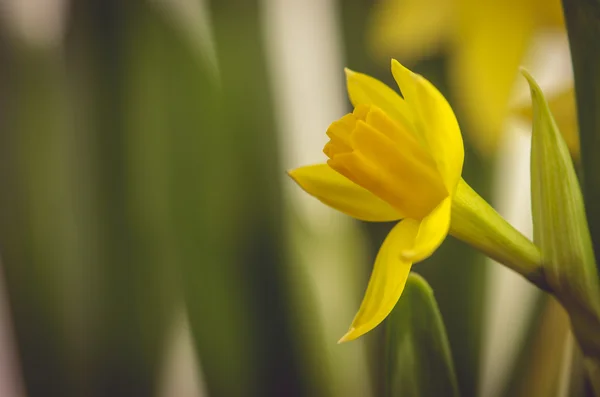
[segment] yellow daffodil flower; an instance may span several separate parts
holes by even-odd
[[[326,164],[302,167],[289,172],[290,176],[307,192],[326,204],[357,219],[376,222],[399,221],[388,234],[379,251],[363,302],[347,334],[339,342],[353,340],[371,330],[387,317],[400,297],[413,263],[429,257],[447,236],[450,225],[452,201],[461,178],[464,156],[464,151],[461,133],[453,111],[441,93],[427,80],[392,60],[392,74],[402,93],[402,97],[383,83],[369,76],[346,70],[349,97],[354,107],[353,112],[332,123],[327,132],[330,139],[323,150],[329,159]]]
[[[496,145],[509,110],[508,105],[519,67],[535,33],[548,28],[563,28],[563,20],[560,0],[382,0],[374,10],[370,32],[370,41],[379,54],[393,54],[404,62],[411,62],[433,54],[444,48],[448,49],[451,83],[455,86],[458,102],[465,109],[465,119],[472,134],[471,139],[478,149],[489,153]]]

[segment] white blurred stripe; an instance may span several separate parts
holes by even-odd
[[[177,396],[178,397],[203,397],[208,395],[202,375],[201,367],[198,359],[195,354],[195,350],[193,341],[185,308],[183,306],[176,311],[176,315],[170,330],[167,341],[164,368],[159,381],[158,396],[165,397]]]
[[[265,44],[277,122],[280,133],[282,168],[287,169],[326,161],[322,149],[327,140],[325,132],[330,123],[346,113],[349,105],[345,90],[340,32],[339,11],[335,0],[262,0],[262,10]],[[321,318],[314,318],[319,313],[308,313],[304,320],[322,326],[326,351],[319,354],[328,357],[329,363],[319,363],[333,382],[334,396],[370,396],[366,355],[363,339],[338,346],[336,341],[345,333],[355,314],[367,283],[363,276],[365,267],[370,265],[364,254],[360,232],[348,218],[328,208],[302,191],[282,173],[285,196],[292,210],[298,213],[300,226],[292,224],[292,239],[296,250],[294,259],[298,259],[309,279],[309,289],[296,293],[315,293]]]
[[[489,287],[487,291],[482,354],[482,377],[480,387],[480,395],[490,397],[499,395],[508,378],[517,353],[518,344],[521,340],[526,326],[533,313],[535,300],[540,292],[520,275],[490,260],[487,283]],[[495,172],[494,197],[494,207],[506,220],[527,237],[532,238],[531,208],[529,168],[530,150],[530,134],[510,127],[503,138],[503,142],[498,153],[498,161]]]
[[[282,133],[281,146],[283,165],[286,169],[322,162],[326,159],[322,151],[327,139],[325,132],[330,123],[347,112],[343,71],[341,40],[339,36],[335,3],[331,0],[263,0],[263,22],[267,56],[278,126]],[[303,200],[302,206],[313,200]]]
[[[58,46],[62,43],[65,30],[65,24],[69,2],[66,0],[0,0],[0,14],[4,22],[12,34],[30,45],[38,47],[54,47]]]

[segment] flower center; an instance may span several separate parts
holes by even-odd
[[[378,107],[365,105],[359,105],[353,112],[332,123],[327,132],[330,140],[324,148],[324,153],[329,157],[328,164],[335,170],[389,203],[409,218],[421,219],[428,214],[449,194],[443,182],[435,161],[429,152],[409,129],[393,120]]]

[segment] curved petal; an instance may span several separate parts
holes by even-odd
[[[392,60],[392,73],[400,88],[405,94],[406,101],[418,120],[415,124],[434,158],[448,190],[452,195],[461,176],[464,157],[464,148],[460,128],[452,109],[442,94],[427,80],[421,76],[410,71],[395,60]]]
[[[419,83],[417,87],[417,101],[423,124],[422,133],[437,164],[440,173],[446,184],[448,190],[452,195],[461,177],[464,158],[464,147],[461,132],[453,110],[440,92],[427,80],[419,76]]]
[[[410,128],[412,124],[412,118],[406,103],[398,93],[382,82],[368,75],[356,72],[346,68],[345,70],[349,97],[351,102],[354,107],[361,105],[373,105],[378,107],[399,123]]]
[[[417,235],[413,247],[402,251],[402,256],[406,261],[418,262],[428,258],[441,244],[447,235],[449,230],[451,218],[451,210],[452,198],[448,197],[441,202],[432,212],[421,221]]]
[[[402,93],[403,97],[407,104],[410,110],[414,112],[416,109],[410,105],[415,102],[416,96],[417,75],[401,64],[395,59],[391,59],[391,70],[395,81],[399,88]],[[418,115],[415,117],[418,118]]]
[[[334,170],[326,164],[319,164],[299,168],[288,172],[291,178],[305,191],[327,205],[357,219],[368,221],[379,222],[399,220],[404,217],[398,211],[384,201],[365,189],[356,184]]]
[[[417,104],[417,93],[418,75],[414,73],[402,65],[397,60],[393,59],[391,61],[391,68],[392,74],[402,94],[408,109],[412,113],[413,127],[413,133],[424,147],[429,147],[422,132],[423,128],[423,124]]]
[[[412,263],[401,258],[401,252],[412,247],[419,228],[419,222],[411,219],[405,219],[398,223],[390,232],[383,243],[378,253],[370,280],[363,300],[359,310],[353,321],[349,331],[340,339],[339,343],[353,340],[371,330],[384,320],[393,308],[402,294]]]

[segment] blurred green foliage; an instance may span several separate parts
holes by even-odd
[[[73,1],[65,48],[37,49],[19,41],[4,48],[11,80],[2,100],[9,105],[2,131],[2,214],[0,233],[7,284],[25,383],[29,396],[153,396],[165,348],[164,342],[182,298],[188,310],[194,341],[200,356],[207,389],[214,396],[281,395],[324,395],[299,360],[302,340],[292,333],[303,328],[289,319],[290,304],[285,287],[284,235],[275,134],[260,41],[257,2],[219,2],[213,6],[219,73],[201,45],[169,6],[140,1]]]
[[[211,396],[341,396],[329,372],[337,364],[321,347],[334,342],[323,339],[308,280],[288,246],[293,215],[284,209],[281,183],[284,171],[280,165],[269,74],[265,59],[261,6],[258,0],[214,0],[207,3],[210,26],[180,2],[129,0],[73,0],[69,4],[65,41],[56,46],[39,46],[1,30],[0,45],[0,236],[2,264],[22,374],[28,396],[153,396],[163,373],[168,338],[182,310],[188,319],[207,394]],[[450,238],[433,257],[413,269],[426,278],[434,289],[455,361],[457,384],[464,396],[476,396],[478,389],[486,270],[483,257]],[[350,0],[339,3],[347,67],[373,75],[393,86],[388,64],[376,64],[368,54],[365,39],[366,19],[373,1]],[[485,198],[489,198],[492,177],[489,159],[481,158],[466,141],[465,179]],[[369,349],[374,395],[383,395],[385,380],[385,341],[382,326],[362,339]],[[416,70],[426,75],[446,94],[445,59],[440,57],[418,64]],[[365,225],[373,258],[390,225]],[[593,190],[585,190],[590,217],[594,217]],[[593,167],[593,158],[583,150],[584,167]],[[373,262],[364,261],[365,284]],[[342,374],[346,382],[354,382],[355,374]],[[596,142],[591,135],[581,139],[584,143]]]

